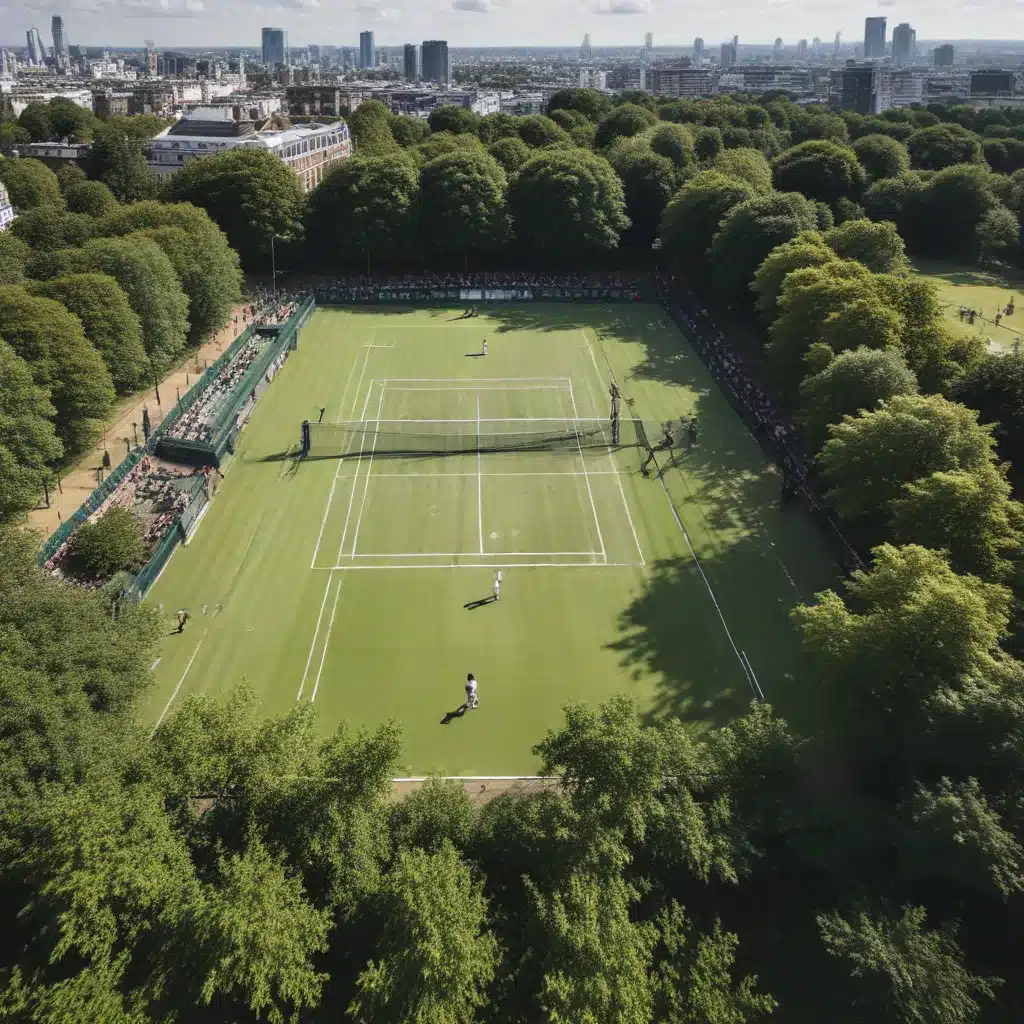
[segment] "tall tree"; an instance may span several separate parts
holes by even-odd
[[[1024,356],[1015,354],[987,355],[967,370],[954,386],[952,397],[979,412],[980,422],[994,424],[993,432],[1001,458],[1012,463],[1015,468],[1024,468]]]
[[[419,180],[413,165],[409,160],[386,158],[368,158],[357,156],[332,168],[311,195],[306,212],[306,232],[310,245],[338,267],[366,266],[370,260],[402,262],[416,249],[418,241]]]
[[[876,273],[901,273],[909,270],[909,262],[906,257],[904,242],[893,223],[889,222],[873,223],[865,218],[847,221],[825,233],[824,239],[840,258],[860,262]]]
[[[750,285],[764,259],[778,246],[815,227],[816,215],[814,204],[799,194],[773,192],[755,196],[733,207],[723,218],[712,242],[710,253],[713,278],[716,293],[723,302],[753,304]]]
[[[18,520],[36,504],[49,472],[48,466],[55,464],[63,453],[63,446],[56,436],[53,424],[56,412],[50,402],[47,391],[34,383],[30,367],[7,343],[0,340],[0,524]]]
[[[86,339],[80,321],[61,304],[49,299],[34,296],[18,286],[0,286],[0,334],[31,367],[36,384],[48,390],[56,412],[57,433],[69,454],[83,451],[97,434],[102,419],[110,410],[115,394],[110,375],[99,354]]]
[[[503,137],[487,146],[487,151],[502,167],[508,177],[513,176],[532,156],[531,148],[518,137]]]
[[[480,116],[467,108],[454,104],[441,104],[432,111],[428,119],[428,124],[431,132],[449,131],[454,134],[476,133],[480,122]]]
[[[25,277],[25,267],[31,255],[31,249],[29,245],[9,231],[0,232],[0,285],[19,284],[23,282]]]
[[[31,209],[17,218],[11,228],[12,232],[36,250],[59,249],[84,245],[95,233],[95,220],[86,214],[68,213],[57,207],[47,205]]]
[[[611,105],[609,99],[597,90],[580,88],[558,90],[553,93],[548,102],[548,114],[557,109],[576,110],[583,114],[590,120],[596,122],[609,110]]]
[[[561,258],[592,250],[616,248],[621,233],[629,226],[621,184],[608,162],[601,157],[581,150],[539,154],[522,167],[509,188],[509,202],[520,244],[534,251]]]
[[[905,141],[913,168],[925,170],[938,170],[958,164],[981,163],[983,158],[980,140],[975,134],[956,124],[946,123],[921,128],[913,132]]]
[[[426,244],[442,253],[464,256],[470,252],[493,251],[501,247],[508,238],[509,223],[505,200],[507,184],[504,172],[494,158],[487,154],[457,153],[440,157],[424,166],[420,175],[423,235]]]
[[[529,146],[533,148],[538,148],[559,143],[567,143],[569,139],[568,133],[564,130],[553,120],[543,115],[527,115],[517,118],[516,128],[518,136]]]
[[[858,200],[865,186],[865,173],[851,149],[825,140],[815,140],[798,144],[785,151],[773,160],[772,168],[775,187],[781,191],[798,192],[809,198],[824,202],[834,207],[840,199]]]
[[[64,194],[68,210],[75,213],[81,213],[96,217],[101,217],[111,213],[118,208],[118,202],[108,186],[98,181],[88,181],[84,180],[64,188]]]
[[[650,109],[631,103],[625,103],[616,107],[599,122],[595,142],[596,146],[603,149],[612,143],[616,138],[633,136],[642,133],[657,122],[657,116]]]
[[[626,236],[631,243],[649,246],[656,236],[664,209],[674,193],[676,176],[674,167],[669,159],[647,149],[632,152],[613,164],[622,182],[627,215],[632,224]]]
[[[873,182],[884,178],[894,178],[910,169],[910,158],[906,146],[897,140],[883,134],[870,134],[858,138],[853,144],[853,150],[864,169],[869,180]]]
[[[379,157],[393,154],[398,150],[398,145],[391,130],[392,114],[388,106],[377,100],[368,100],[360,103],[347,120],[352,132],[357,153],[366,157]]]
[[[269,267],[272,237],[292,237],[297,232],[304,200],[300,183],[294,171],[269,152],[250,148],[242,148],[193,161],[172,177],[165,189],[165,197],[172,202],[188,202],[205,210],[226,235],[231,246],[238,253],[244,268]]]
[[[848,920],[837,913],[818,916],[818,925],[824,944],[831,954],[846,961],[855,984],[852,988],[855,1001],[862,1013],[903,1024],[928,1021],[938,1024],[966,1024],[977,1019],[981,1012],[978,999],[994,999],[994,980],[972,975],[965,967],[954,929],[925,930],[926,912],[923,907],[904,907],[901,915],[858,913]]]
[[[12,206],[21,211],[26,211],[41,206],[47,205],[64,208],[64,199],[60,191],[56,175],[39,160],[23,158],[18,160],[0,159],[0,181],[6,186]]]
[[[107,366],[118,394],[129,394],[150,380],[150,366],[143,343],[140,321],[132,309],[127,295],[114,278],[104,274],[89,273],[62,276],[32,285],[33,292],[61,303],[81,321],[87,338],[100,354]]]
[[[750,285],[757,298],[755,306],[763,322],[770,327],[778,312],[778,301],[786,276],[792,271],[825,265],[835,259],[835,254],[826,244],[821,234],[816,232],[805,232],[773,249],[759,266]]]
[[[383,929],[375,953],[357,981],[357,994],[348,1010],[355,1020],[369,1024],[383,1017],[399,1022],[436,1021],[440,1024],[472,1024],[485,1002],[485,991],[495,972],[499,955],[494,937],[485,928],[487,905],[481,882],[475,880],[450,843],[443,841],[437,853],[401,849],[381,889],[376,916]]]
[[[118,128],[107,125],[98,130],[89,152],[87,169],[91,176],[107,185],[117,200],[123,203],[132,203],[153,197],[157,190],[157,184],[145,161],[140,143]]]
[[[829,495],[843,518],[877,517],[902,495],[904,486],[938,471],[979,471],[993,464],[994,446],[990,428],[979,426],[976,412],[939,396],[898,395],[876,410],[849,417],[831,429],[831,437],[818,457],[829,485]]]
[[[773,190],[773,181],[771,168],[768,162],[760,151],[746,147],[723,150],[714,160],[714,168],[724,174],[748,182],[758,193],[767,194]]]
[[[651,129],[649,139],[651,151],[669,159],[677,170],[694,165],[696,158],[693,135],[689,128],[680,124],[662,123]]]

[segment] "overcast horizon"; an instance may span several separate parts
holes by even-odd
[[[691,46],[694,36],[702,36],[710,47],[738,33],[741,43],[769,44],[779,35],[788,44],[818,36],[830,44],[838,28],[845,42],[862,40],[864,16],[885,15],[889,27],[908,20],[922,40],[1015,41],[1024,37],[1024,5],[978,0],[938,10],[919,0],[904,5],[878,0],[857,12],[836,0],[797,4],[794,0],[740,1],[699,14],[682,14],[681,5],[647,0],[429,0],[360,0],[349,10],[335,10],[318,0],[281,0],[252,5],[238,0],[59,0],[53,3],[0,1],[6,45],[18,44],[29,27],[38,26],[48,45],[51,16],[62,14],[69,42],[83,45],[142,46],[145,39],[153,39],[157,47],[259,47],[262,26],[281,27],[289,33],[289,45],[356,45],[360,30],[373,29],[379,46],[432,38],[446,39],[452,47],[578,46],[588,31],[594,46],[641,46],[645,32],[653,32],[656,46]],[[248,22],[245,32],[239,32],[240,18]]]

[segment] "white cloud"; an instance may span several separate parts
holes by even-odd
[[[645,0],[611,0],[607,5],[600,5],[594,8],[594,13],[605,15],[636,15],[650,13],[650,4]]]
[[[452,5],[453,9],[459,11],[478,13],[486,14],[494,10],[496,6],[489,0],[453,0]]]

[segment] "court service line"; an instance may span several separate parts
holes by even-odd
[[[576,423],[579,419],[578,412],[571,381],[569,391],[575,420],[573,428],[575,433],[580,457],[593,514],[602,556],[605,562],[608,560],[599,521],[588,472],[578,429]]]
[[[384,552],[355,554],[352,558],[455,558],[472,556],[478,553],[463,551],[461,552]],[[546,551],[524,552],[514,551],[512,552],[486,552],[486,557],[521,557],[554,556],[587,556],[596,557],[602,553],[598,551]]]
[[[333,579],[333,571],[335,567],[331,567],[331,574],[328,579],[320,609],[314,634],[297,695],[296,702],[301,700],[303,691],[315,648],[316,642],[319,632],[324,610],[329,593],[331,583]]]
[[[374,455],[377,443],[379,432],[375,431],[365,478],[364,490],[354,532],[352,550],[352,557],[355,558],[362,517],[368,493]],[[378,408],[378,418],[382,407],[386,388],[382,387]],[[341,556],[341,551],[339,551],[339,561]]]
[[[633,568],[642,567],[640,562],[618,562],[591,561],[562,563],[544,562],[526,563],[516,562],[496,562],[453,564],[438,563],[382,565],[359,565],[350,563],[327,567],[333,571],[373,571],[427,569],[448,569],[452,570],[471,569],[556,568]]]
[[[379,380],[385,383],[449,383],[466,384],[485,383],[504,383],[569,381],[569,377],[530,377],[508,378],[476,378],[472,377],[452,378],[380,378]]]
[[[333,477],[328,499],[323,516],[311,562],[310,568],[314,568],[319,548],[321,543],[326,522],[330,512],[337,483],[344,460],[340,460]],[[354,395],[352,406],[352,414],[354,414],[354,409],[366,370],[371,349],[367,346],[359,379]],[[338,416],[340,420],[351,382],[355,372],[355,361],[349,377],[338,408]]]
[[[188,663],[171,696],[166,704],[150,734],[150,739],[154,736],[171,706],[178,694],[185,680],[208,633],[208,628],[203,633],[195,650]]]
[[[482,555],[484,552],[484,542],[482,512],[482,484],[481,463],[482,455],[480,450],[481,418],[480,398],[478,392],[476,397],[477,417],[477,456],[476,461],[478,492],[478,516],[479,550]]]
[[[364,457],[362,449],[358,456],[355,471],[353,475],[349,501],[343,528],[343,532],[338,551],[335,561],[340,561],[347,537],[354,501],[354,497],[358,484],[362,463]],[[374,385],[379,383],[375,380],[371,380],[367,395],[367,404]],[[381,385],[379,408],[382,404],[385,392],[385,388]],[[368,427],[364,426],[362,436],[364,444]],[[363,416],[362,422],[366,423],[365,418],[366,403],[364,403]],[[376,433],[375,435],[374,447],[376,443]]]
[[[470,386],[438,387],[425,387],[409,388],[388,386],[388,391],[401,392],[448,392],[471,391],[501,391],[506,392],[510,391],[521,392],[546,391],[568,391],[567,385],[562,384],[547,384],[543,385],[527,385],[512,387],[485,387],[481,388]]]
[[[616,465],[610,449],[606,454],[617,482],[623,505],[631,531],[641,559],[641,563],[645,565],[645,560],[638,536],[625,494],[620,474]],[[593,408],[597,410],[597,401],[587,376],[586,384]],[[591,350],[591,356],[600,382],[600,374]],[[589,349],[589,343],[585,331],[581,331]]]
[[[407,473],[399,473],[377,472],[376,479],[389,478],[422,478],[437,479],[441,478],[474,477],[478,475],[474,472]],[[567,471],[560,472],[485,472],[481,474],[484,478],[503,477],[572,477],[585,475],[582,471]],[[618,470],[595,470],[590,472],[590,476],[619,476]]]
[[[373,424],[402,424],[406,425],[421,424],[473,424],[478,422],[483,423],[546,423],[550,422],[565,423],[568,417],[504,417],[482,418],[436,419],[386,419],[380,418],[366,419],[365,415],[359,419],[351,422]],[[576,417],[578,423],[608,423],[607,419],[600,417]],[[383,383],[377,380],[372,380],[371,385]],[[571,392],[571,388],[566,390]]]
[[[318,691],[328,649],[340,593],[343,583],[343,577],[339,577],[338,584],[335,591],[335,595],[327,632],[324,643],[320,662],[314,687],[310,699],[311,703],[315,701]]]

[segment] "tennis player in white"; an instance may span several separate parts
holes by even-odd
[[[482,356],[486,356],[488,352],[488,343],[485,337],[482,344]]]
[[[502,572],[500,569],[496,574],[493,584],[493,597],[494,601],[500,600],[500,591],[502,580]]]
[[[468,708],[473,709],[478,708],[477,686],[477,682],[472,672],[467,675],[467,680],[465,687],[467,697],[466,704]]]

